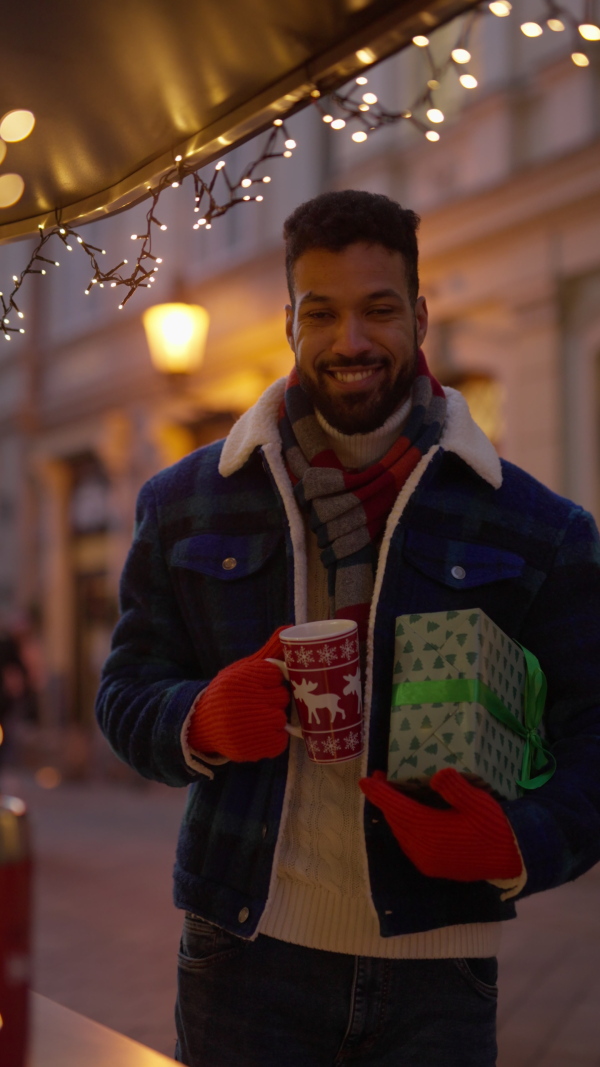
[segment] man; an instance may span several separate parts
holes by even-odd
[[[490,1067],[495,1061],[496,954],[501,922],[515,916],[514,899],[577,877],[600,858],[600,672],[598,604],[600,552],[592,518],[498,457],[458,394],[434,381],[420,348],[427,330],[427,305],[418,290],[416,216],[382,195],[347,191],[325,194],[299,207],[285,224],[290,305],[286,309],[287,336],[296,360],[290,379],[273,384],[224,441],[200,450],[151,480],[140,493],[136,537],[122,578],[122,613],[98,698],[98,720],[117,753],[149,778],[191,787],[177,852],[174,902],[186,912],[179,962],[178,1059],[191,1066],[330,1067],[350,1061],[360,1067]],[[545,728],[558,765],[552,780],[534,793],[502,804],[448,768],[431,781],[447,804],[433,808],[404,797],[385,781],[396,619],[400,614],[477,607],[538,656],[549,680]],[[281,657],[279,627],[334,616],[357,620],[363,651],[367,750],[364,759],[319,767],[286,731],[289,693],[271,657]]]

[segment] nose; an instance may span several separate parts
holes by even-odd
[[[346,315],[338,319],[331,349],[332,354],[355,358],[371,351],[371,343],[364,323],[361,316],[353,315]]]

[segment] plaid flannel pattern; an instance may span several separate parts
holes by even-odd
[[[117,754],[144,775],[181,787],[192,783],[180,834],[175,871],[175,903],[245,938],[254,935],[267,898],[285,791],[287,755],[253,764],[229,764],[216,768],[214,781],[194,774],[184,761],[179,742],[181,726],[196,695],[223,666],[259,648],[278,625],[293,621],[293,574],[288,520],[259,449],[239,471],[224,479],[217,472],[220,444],[202,449],[152,479],[140,493],[136,533],[122,579],[122,610],[96,704],[99,723]],[[396,617],[401,614],[478,607],[537,655],[548,678],[549,694],[545,726],[559,766],[552,780],[535,794],[504,803],[528,869],[527,893],[548,888],[584,872],[600,858],[600,552],[594,521],[578,507],[558,497],[511,464],[504,464],[504,484],[495,491],[456,456],[440,451],[430,463],[392,536],[374,626],[373,689],[369,743],[369,771],[386,768]],[[464,922],[493,921],[514,916],[513,902],[500,902],[498,890],[486,883],[457,884],[423,877],[405,858],[383,820],[373,821],[367,804],[365,830],[372,893],[384,936]],[[453,576],[459,563],[465,577]]]

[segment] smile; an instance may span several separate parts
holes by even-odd
[[[354,371],[344,370],[330,370],[329,374],[337,381],[344,384],[364,381],[371,377],[381,369],[379,365],[375,365],[363,369]]]

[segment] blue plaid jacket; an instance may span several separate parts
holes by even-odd
[[[256,447],[225,477],[218,471],[223,441],[199,450],[156,476],[139,493],[135,538],[122,576],[122,610],[96,704],[99,723],[115,752],[144,776],[175,786],[191,786],[178,844],[175,872],[175,904],[245,938],[254,936],[270,890],[286,784],[288,751],[276,759],[215,767],[214,779],[194,772],[184,758],[179,734],[196,695],[223,666],[258,649],[279,625],[295,621],[298,574],[291,533],[293,522],[272,457],[272,446]],[[556,886],[583,873],[600,858],[600,549],[594,521],[582,509],[559,497],[511,464],[503,463],[503,484],[496,488],[459,454],[441,445],[415,484],[397,525],[388,534],[379,595],[373,611],[371,712],[368,739],[368,772],[386,768],[396,617],[401,614],[479,607],[538,657],[549,681],[545,728],[557,761],[555,777],[536,792],[504,804],[529,872],[523,895]],[[514,917],[514,902],[500,900],[500,890],[485,882],[463,884],[422,876],[404,856],[384,820],[366,802],[364,824],[371,890],[383,937],[460,923],[494,921]],[[451,575],[456,563],[466,572],[461,580]],[[235,569],[222,568],[229,556],[238,560]]]

